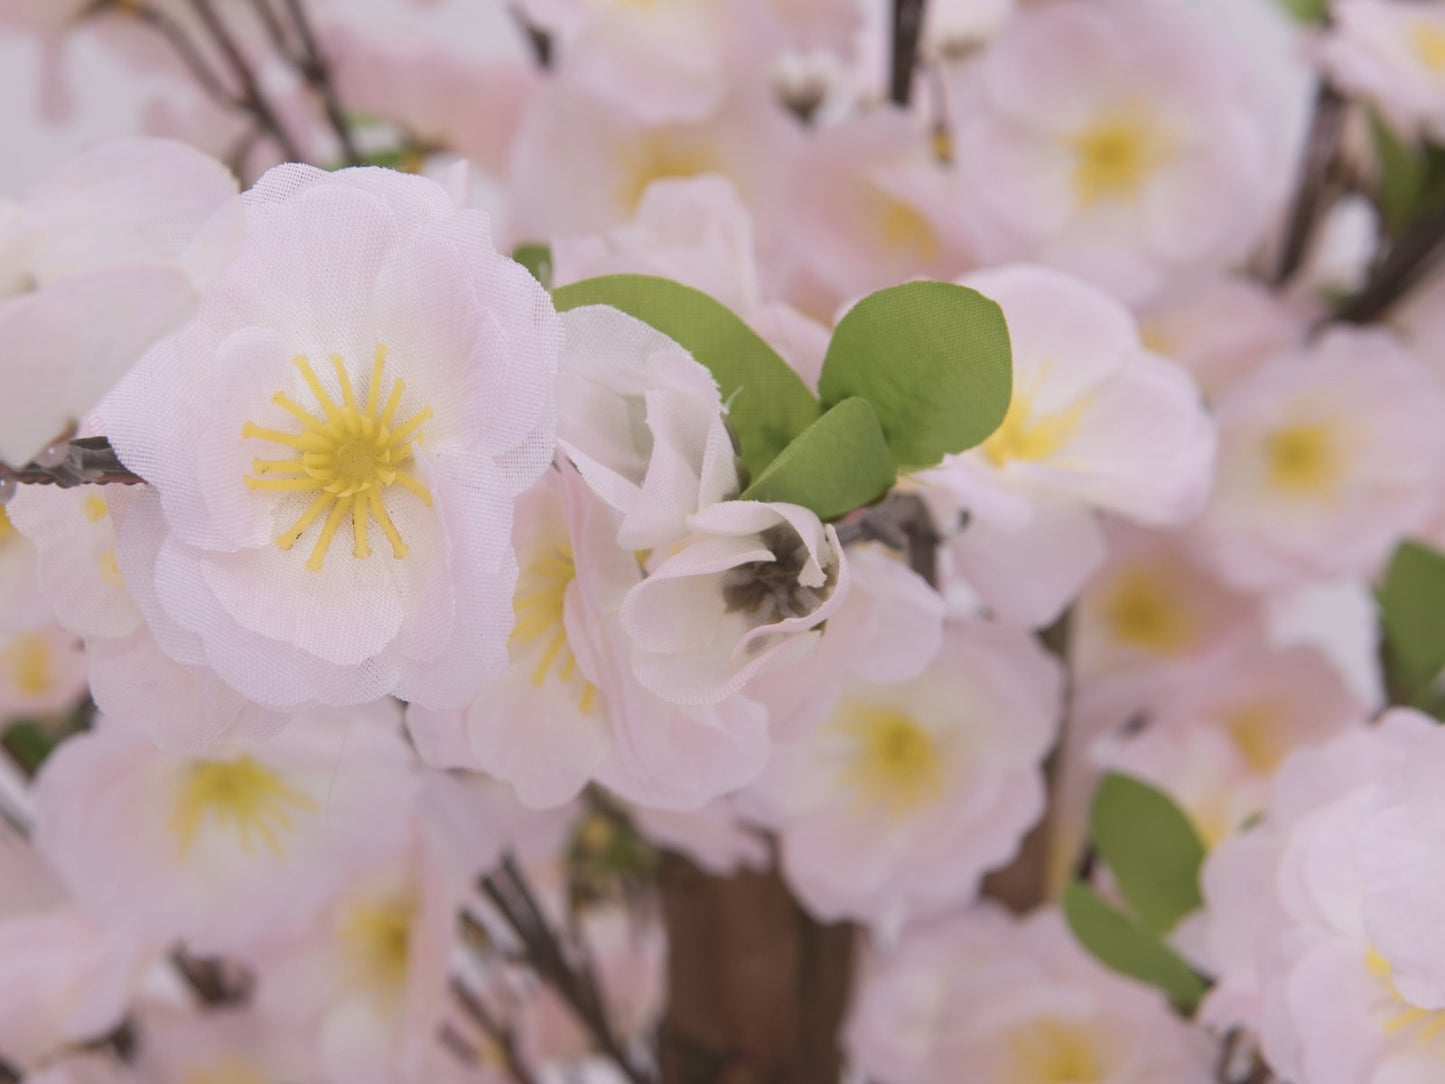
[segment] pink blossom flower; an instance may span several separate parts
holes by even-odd
[[[1322,46],[1323,63],[1332,78],[1346,92],[1369,99],[1396,128],[1413,136],[1440,138],[1445,135],[1445,5],[1435,2],[1405,5],[1374,0],[1341,0],[1332,7],[1333,23]]]
[[[365,702],[392,691],[434,705],[465,703],[483,676],[503,663],[516,565],[508,543],[512,501],[550,462],[554,428],[553,372],[560,334],[549,299],[525,270],[491,251],[483,215],[460,208],[433,182],[382,170],[322,171],[290,165],[273,170],[245,196],[246,240],[241,254],[207,292],[196,320],[151,351],[101,408],[104,428],[123,460],[151,483],[127,512],[116,548],[120,569],[163,650],[181,664],[209,666],[245,697],[272,708]]]
[[[1060,3],[1028,8],[1012,19],[981,57],[966,107],[956,123],[957,153],[966,193],[1009,239],[993,245],[1003,257],[1025,255],[1076,272],[1131,300],[1156,292],[1170,274],[1219,269],[1242,257],[1259,238],[1270,214],[1284,193],[1284,182],[1265,183],[1276,145],[1294,140],[1296,117],[1281,125],[1273,109],[1261,109],[1260,84],[1240,62],[1245,53],[1217,23],[1181,6],[1128,1],[1102,4]]]
[[[1144,524],[1179,523],[1201,508],[1210,480],[1215,446],[1213,425],[1200,402],[1197,387],[1181,367],[1143,349],[1129,311],[1107,295],[1061,273],[1025,264],[977,273],[963,281],[999,303],[1008,321],[1013,359],[1013,393],[1007,417],[979,448],[950,458],[920,479],[934,490],[928,498],[950,544],[952,568],[968,579],[985,603],[1007,620],[1038,626],[1055,619],[1103,559],[1103,541],[1090,509],[1112,510]],[[965,511],[968,526],[956,533],[948,520]]]
[[[1445,414],[1445,396],[1435,376],[1394,336],[1379,330],[1334,330],[1308,349],[1275,359],[1235,386],[1219,403],[1220,449],[1217,485],[1197,528],[1197,550],[1226,580],[1246,588],[1283,587],[1326,576],[1371,576],[1399,539],[1422,526],[1438,502],[1438,486],[1445,463],[1445,434],[1438,423]]]
[[[514,604],[517,615],[508,668],[485,682],[476,700],[462,711],[439,711],[411,705],[407,724],[424,759],[433,766],[481,769],[513,785],[525,806],[547,808],[570,801],[590,779],[599,780],[628,798],[649,805],[694,808],[753,779],[762,768],[768,749],[766,712],[743,696],[712,705],[685,706],[667,701],[641,687],[630,662],[630,643],[618,626],[618,615],[626,595],[643,577],[635,557],[617,545],[618,520],[570,470],[547,477],[519,501],[514,540],[523,567]]]
[[[37,845],[82,907],[128,930],[163,940],[184,939],[198,952],[234,950],[307,922],[346,875],[371,858],[399,832],[397,810],[410,788],[408,752],[393,732],[396,714],[379,707],[343,723],[335,717],[296,719],[284,734],[265,744],[221,746],[203,755],[184,756],[157,750],[142,730],[123,721],[103,718],[96,730],[65,742],[46,763],[36,785]]]
[[[855,917],[889,928],[913,916],[933,914],[972,900],[985,873],[1006,863],[1045,807],[1040,763],[1056,737],[1062,678],[1058,665],[1025,633],[980,622],[959,622],[947,628],[940,651],[922,676],[893,685],[848,682],[831,718],[799,740],[779,747],[760,782],[748,793],[750,812],[779,833],[783,874],[804,905],[826,922]]]
[[[228,216],[214,217],[235,195],[235,183],[221,164],[180,143],[129,139],[108,144],[59,165],[38,181],[24,201],[8,208],[0,201],[0,333],[6,344],[3,374],[7,391],[0,420],[0,460],[19,467],[82,418],[153,342],[170,331],[194,311],[197,290],[229,253],[233,239]]]
[[[847,1049],[870,1076],[896,1084],[934,1084],[963,1079],[988,1084],[1022,1081],[1097,1081],[1101,1084],[1144,1084],[1165,1079],[1183,1084],[1205,1084],[1212,1079],[1213,1042],[1177,1018],[1156,992],[1109,972],[1078,947],[1056,909],[1044,909],[1021,921],[987,905],[908,932],[894,949],[871,958],[845,1031]]]

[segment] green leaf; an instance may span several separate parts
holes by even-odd
[[[529,242],[518,245],[513,251],[511,258],[523,265],[544,288],[550,289],[552,278],[552,253],[550,247],[544,243]]]
[[[1062,909],[1074,935],[1087,951],[1112,970],[1162,990],[1177,1007],[1191,1014],[1208,989],[1208,983],[1158,936],[1104,901],[1091,889],[1078,881],[1065,886]]]
[[[850,396],[864,397],[875,409],[899,470],[919,469],[937,464],[945,454],[961,452],[981,442],[999,426],[1008,410],[1012,383],[1011,354],[1007,327],[1000,307],[972,289],[942,282],[914,282],[886,289],[865,297],[845,314],[832,335],[819,383],[823,404],[830,406]]]
[[[1445,666],[1445,554],[1418,543],[1406,541],[1397,548],[1377,593],[1384,638],[1386,668],[1393,699],[1426,710],[1441,718],[1445,702],[1434,686]]]
[[[1185,915],[1203,905],[1197,878],[1206,850],[1186,815],[1162,792],[1134,778],[1119,774],[1105,775],[1095,794],[1091,816],[1091,829],[1096,850],[1109,867],[1125,900],[1148,930],[1160,935],[1167,934]]]
[[[1384,120],[1372,110],[1369,115],[1379,173],[1377,200],[1385,227],[1391,235],[1398,235],[1413,218],[1424,193],[1427,181],[1428,163],[1426,156],[1400,140]]]
[[[608,304],[640,319],[684,346],[717,379],[724,402],[730,402],[729,419],[740,445],[740,453],[752,476],[757,478],[791,441],[818,418],[822,408],[803,382],[781,357],[733,312],[707,294],[667,279],[638,275],[609,275],[578,282],[553,291],[554,306],[561,312],[587,304]]]
[[[1278,0],[1287,14],[1299,22],[1306,25],[1314,25],[1323,23],[1328,12],[1328,0]]]
[[[884,495],[897,479],[887,443],[874,410],[864,399],[853,397],[841,401],[796,437],[742,494],[743,499],[790,502],[808,507],[824,520],[835,519]]]

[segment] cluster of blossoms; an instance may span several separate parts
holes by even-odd
[[[42,58],[42,111],[61,116],[86,80],[72,50],[101,50],[137,77],[143,127],[43,170],[0,206],[0,1084],[447,1084],[868,1079],[876,1084],[1433,1084],[1445,1063],[1445,937],[1437,918],[1445,738],[1432,717],[1445,643],[1403,639],[1383,586],[1402,543],[1445,544],[1445,273],[1429,273],[1445,237],[1445,2],[1344,0],[1302,17],[1271,0],[900,0],[887,11],[844,0],[401,2],[383,23],[338,0],[0,0],[0,42]],[[1196,907],[1156,927],[1092,802],[1120,774],[1174,807],[1199,853]],[[919,281],[942,288],[904,321],[962,384],[961,400],[878,334],[860,364],[874,379],[839,395],[852,318]],[[852,439],[817,457],[805,440],[851,410],[892,454],[887,483],[840,506],[825,461],[863,454]],[[977,435],[929,453],[930,402],[983,403],[989,349],[1012,365],[998,411]],[[1001,313],[1008,341],[933,331],[958,297]],[[1059,903],[1067,887],[1109,910],[1121,943]]]

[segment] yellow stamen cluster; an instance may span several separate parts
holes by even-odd
[[[531,676],[532,683],[540,688],[553,671],[564,685],[579,677],[575,657],[568,642],[565,620],[566,593],[577,573],[571,547],[564,543],[542,553],[526,567],[520,578],[513,604],[516,622],[509,644],[515,659],[521,650],[539,642],[541,650]],[[582,679],[582,689],[578,696],[579,709],[585,714],[595,710],[597,691],[592,682]]]
[[[1116,640],[1128,645],[1144,648],[1165,657],[1178,655],[1192,647],[1198,640],[1198,631],[1191,615],[1181,605],[1166,576],[1157,570],[1141,565],[1124,569],[1105,592],[1101,607],[1103,619]]]
[[[169,825],[177,840],[179,861],[187,860],[200,830],[210,820],[217,828],[236,833],[248,858],[253,855],[257,839],[274,859],[284,856],[282,836],[296,827],[294,814],[316,812],[315,800],[287,784],[279,774],[247,755],[231,761],[201,761],[189,766],[176,791]]]
[[[1014,1058],[1014,1072],[1006,1078],[1018,1084],[1092,1084],[1103,1079],[1105,1074],[1090,1031],[1084,1025],[1049,1019],[1045,1019],[1012,1033],[1010,1044]]]
[[[1345,472],[1345,457],[1334,427],[1323,421],[1286,426],[1271,433],[1265,438],[1263,447],[1267,478],[1273,488],[1290,496],[1311,498],[1328,497],[1336,487]]]
[[[391,998],[400,993],[408,973],[411,954],[411,928],[416,915],[416,905],[409,898],[395,897],[354,904],[344,912],[337,930],[338,945],[345,985],[367,990],[384,998]]]
[[[1128,201],[1136,199],[1152,172],[1173,154],[1170,142],[1158,129],[1148,111],[1136,107],[1106,112],[1071,136],[1070,144],[1075,156],[1074,185],[1080,203],[1086,206],[1107,200]]]
[[[944,792],[944,756],[932,734],[907,713],[888,705],[847,702],[839,707],[836,725],[850,741],[850,751],[841,768],[840,783],[856,796],[860,811],[882,811],[893,817],[902,817],[939,798]]]
[[[1445,29],[1435,23],[1421,20],[1411,26],[1409,33],[1410,44],[1416,56],[1426,68],[1435,73],[1445,72]]]
[[[1445,1033],[1445,1010],[1432,1010],[1413,1005],[1399,993],[1393,981],[1393,969],[1391,964],[1374,949],[1369,948],[1366,961],[1369,972],[1387,988],[1390,1000],[1399,1010],[1385,1020],[1383,1026],[1385,1033],[1392,1036],[1406,1034],[1420,1042],[1428,1042]]]
[[[10,672],[12,682],[16,691],[25,696],[40,696],[53,691],[56,681],[53,652],[49,639],[44,633],[28,632],[17,635],[0,649],[0,659]]]
[[[1046,363],[1027,385],[1014,387],[1007,413],[999,428],[985,440],[982,447],[985,458],[993,465],[1000,468],[1015,460],[1038,462],[1052,458],[1075,437],[1089,405],[1089,398],[1081,398],[1064,409],[1056,411],[1038,411],[1035,406],[1042,385],[1046,383],[1052,367]]]
[[[398,483],[430,506],[431,496],[423,484],[405,469],[421,427],[433,414],[426,406],[399,425],[395,418],[406,384],[396,379],[384,403],[381,397],[386,348],[378,345],[364,404],[359,403],[340,354],[331,356],[342,395],[340,405],[333,400],[304,356],[293,359],[324,415],[320,417],[297,404],[282,391],[272,396],[272,401],[299,420],[300,432],[290,433],[245,423],[241,437],[270,441],[294,450],[295,455],[287,459],[253,460],[253,476],[245,477],[247,487],[270,491],[312,493],[314,498],[296,522],[276,539],[277,547],[288,551],[315,521],[326,516],[306,567],[319,572],[336,532],[349,515],[352,523],[355,557],[370,556],[369,521],[374,518],[387,538],[397,560],[409,552],[388,513],[382,492]]]

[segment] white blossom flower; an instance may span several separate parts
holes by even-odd
[[[2,373],[6,389],[0,409],[0,461],[20,466],[84,417],[151,344],[184,320],[196,306],[196,291],[233,249],[235,221],[222,210],[235,198],[236,183],[220,163],[183,144],[158,140],[127,140],[107,144],[57,166],[37,182],[23,201],[8,207],[0,200],[0,336],[5,343]]]
[[[1026,633],[981,622],[957,622],[946,630],[941,648],[921,676],[894,685],[847,681],[844,673],[836,674],[844,693],[828,720],[801,739],[779,747],[761,780],[748,793],[748,811],[779,834],[783,876],[808,909],[826,921],[857,917],[888,928],[912,916],[933,914],[972,900],[985,873],[1006,863],[1045,808],[1041,762],[1055,738],[1062,687],[1060,667]]]
[[[1217,483],[1196,531],[1197,553],[1231,583],[1249,589],[1290,586],[1312,579],[1348,575],[1370,577],[1401,538],[1422,527],[1439,502],[1439,487],[1445,465],[1445,432],[1438,422],[1445,413],[1445,393],[1436,377],[1396,337],[1384,331],[1336,329],[1305,350],[1276,358],[1233,387],[1219,402],[1220,450]]]
[[[399,712],[380,706],[343,717],[334,714],[295,719],[285,733],[264,744],[229,743],[200,755],[161,752],[138,726],[103,716],[96,730],[65,742],[45,764],[36,786],[37,846],[81,907],[122,927],[162,941],[183,939],[197,952],[230,952],[303,926],[341,882],[405,830],[403,811],[411,789],[409,753],[394,731]]]
[[[458,209],[440,185],[373,168],[332,173],[288,165],[270,172],[245,196],[246,242],[237,259],[207,291],[196,319],[151,351],[101,408],[103,427],[125,463],[151,483],[124,516],[117,547],[119,567],[163,650],[184,665],[209,665],[246,697],[269,707],[358,703],[392,692],[423,703],[461,704],[504,659],[516,565],[509,544],[512,499],[551,461],[554,422],[553,377],[560,332],[549,299],[523,268],[493,253],[482,214]]]
[[[1114,974],[1088,956],[1074,940],[1057,909],[1042,909],[1022,921],[987,905],[906,933],[899,945],[870,959],[845,1031],[847,1049],[871,1077],[895,1084],[938,1084],[952,1080],[997,1084],[1091,1081],[1100,1084],[1208,1084],[1213,1078],[1214,1042],[1175,1017],[1158,993]]]

